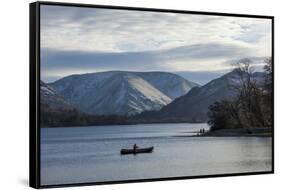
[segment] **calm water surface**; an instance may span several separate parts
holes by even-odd
[[[107,126],[60,128],[41,128],[41,185],[63,184],[121,180],[159,178],[167,177],[190,176],[216,174],[239,173],[244,172],[271,171],[271,138],[263,137],[178,137],[194,134],[189,132],[198,131],[201,128],[208,128],[207,124],[190,124],[183,123],[179,124],[152,124],[120,126]],[[120,148],[131,148],[135,142],[141,147],[154,146],[154,152],[150,154],[126,155],[120,155]]]

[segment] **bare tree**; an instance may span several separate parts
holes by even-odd
[[[264,92],[263,96],[264,98],[264,113],[266,120],[266,126],[268,127],[272,127],[273,121],[273,89],[273,78],[272,63],[272,59],[270,58],[268,58],[264,60],[266,64],[264,68],[266,75],[265,73],[264,86],[263,84]]]
[[[241,106],[239,111],[240,113],[240,121],[243,120],[243,126],[247,128],[258,127],[265,127],[265,121],[262,109],[262,90],[258,82],[254,76],[254,70],[251,66],[251,59],[243,59],[236,62],[236,67],[235,71],[237,75],[237,82],[230,86],[237,91],[236,103]]]

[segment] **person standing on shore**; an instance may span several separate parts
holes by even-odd
[[[136,151],[138,147],[137,144],[134,144],[133,148],[135,155],[136,153]]]

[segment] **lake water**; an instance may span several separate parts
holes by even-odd
[[[190,176],[216,174],[222,174],[265,171],[271,171],[271,137],[179,137],[194,134],[190,132],[198,131],[201,128],[208,128],[207,124],[191,124],[181,123],[179,124],[155,124],[115,126],[76,127],[70,128],[41,128],[41,184],[46,185],[80,183],[123,180],[159,178],[169,177]],[[148,154],[126,155],[120,155],[120,148],[131,148],[135,142],[141,147],[155,146],[153,153]]]

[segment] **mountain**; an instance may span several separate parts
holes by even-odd
[[[178,122],[182,121],[187,122],[206,122],[207,118],[208,107],[216,101],[233,97],[237,94],[236,93],[233,88],[229,87],[230,86],[239,83],[239,78],[235,70],[226,74],[219,78],[215,79],[204,85],[200,87],[195,87],[190,90],[186,95],[176,98],[175,100],[158,111],[144,112],[141,114],[136,116],[135,119],[142,121],[159,122]],[[253,74],[253,76],[257,82],[260,82],[264,75],[264,73],[257,72]]]
[[[73,108],[70,104],[65,101],[63,97],[58,94],[54,89],[42,81],[40,81],[40,102],[41,106],[46,106],[53,109],[73,109]]]
[[[40,127],[65,127],[84,126],[107,125],[114,125],[126,124],[128,123],[125,116],[99,116],[85,113],[76,108],[65,101],[63,97],[58,94],[54,89],[47,84],[40,80]]]
[[[49,84],[54,89],[68,102],[83,111],[89,113],[99,115],[133,115],[150,110],[158,110],[169,103],[176,98],[185,94],[192,88],[198,85],[172,73],[162,72],[138,72],[116,71],[110,71],[108,72],[103,72],[68,76]]]

